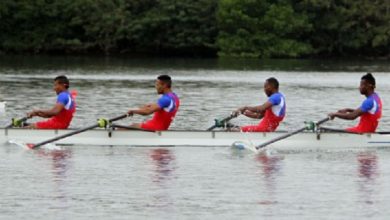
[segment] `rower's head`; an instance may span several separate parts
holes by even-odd
[[[69,81],[67,77],[63,75],[59,75],[61,76],[57,76],[54,80],[54,85],[53,87],[54,91],[58,94],[62,92],[63,91],[67,90],[69,87]]]
[[[155,87],[157,91],[158,94],[163,94],[170,91],[171,89],[172,81],[170,76],[168,75],[161,75],[157,77],[157,79],[155,83]]]
[[[277,79],[273,77],[272,77],[270,78],[269,78],[265,81],[264,86],[264,91],[265,93],[268,97],[277,92],[278,92],[279,87],[279,83]]]
[[[375,90],[376,84],[375,79],[371,73],[364,74],[361,78],[359,89],[361,94],[364,95],[369,95]]]

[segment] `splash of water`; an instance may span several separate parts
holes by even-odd
[[[6,143],[13,145],[15,145],[24,149],[28,149],[28,150],[32,149],[33,144],[24,142],[25,141],[17,140],[10,140]],[[44,145],[40,147],[41,149],[50,150],[61,150],[61,147],[51,143]]]

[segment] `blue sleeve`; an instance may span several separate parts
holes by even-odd
[[[67,103],[69,102],[69,95],[65,93],[60,93],[57,97],[57,103],[63,104],[64,106],[68,104]]]
[[[281,98],[280,94],[274,94],[270,96],[268,100],[268,101],[272,103],[272,105],[276,105],[280,104],[281,100]]]
[[[171,102],[171,98],[169,96],[165,95],[163,96],[159,99],[157,103],[161,109],[165,108],[170,106]]]
[[[360,109],[364,112],[367,112],[372,109],[374,104],[372,99],[368,99],[364,100],[361,106],[360,105]]]

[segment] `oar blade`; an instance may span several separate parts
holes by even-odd
[[[26,150],[33,150],[35,148],[35,144],[31,143],[27,143],[23,141],[19,140],[8,140],[7,143],[13,145],[17,146]],[[60,150],[61,148],[61,147],[54,144],[48,144],[41,146],[42,149],[49,150]]]
[[[42,149],[53,150],[59,150],[62,148],[53,143],[46,143],[48,144],[41,145],[38,147]],[[26,143],[26,147],[31,150],[35,150],[33,149],[37,148],[37,145],[36,145],[32,143]]]
[[[249,142],[239,141],[237,141],[232,144],[232,146],[233,148],[239,150],[247,150],[251,151],[255,153],[256,153],[260,152],[256,149],[256,146]]]
[[[27,143],[26,146],[30,149],[34,149],[35,144],[31,143]]]

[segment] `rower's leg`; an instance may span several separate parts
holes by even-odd
[[[141,124],[139,123],[134,123],[129,126],[131,127],[139,129],[142,129]]]
[[[32,124],[27,124],[24,126],[23,127],[23,128],[32,129],[37,129],[37,127],[35,123],[30,123]]]
[[[115,126],[113,127],[117,130],[133,130],[131,129],[138,130],[142,130],[141,125],[140,123],[134,123],[128,126],[113,125]]]

